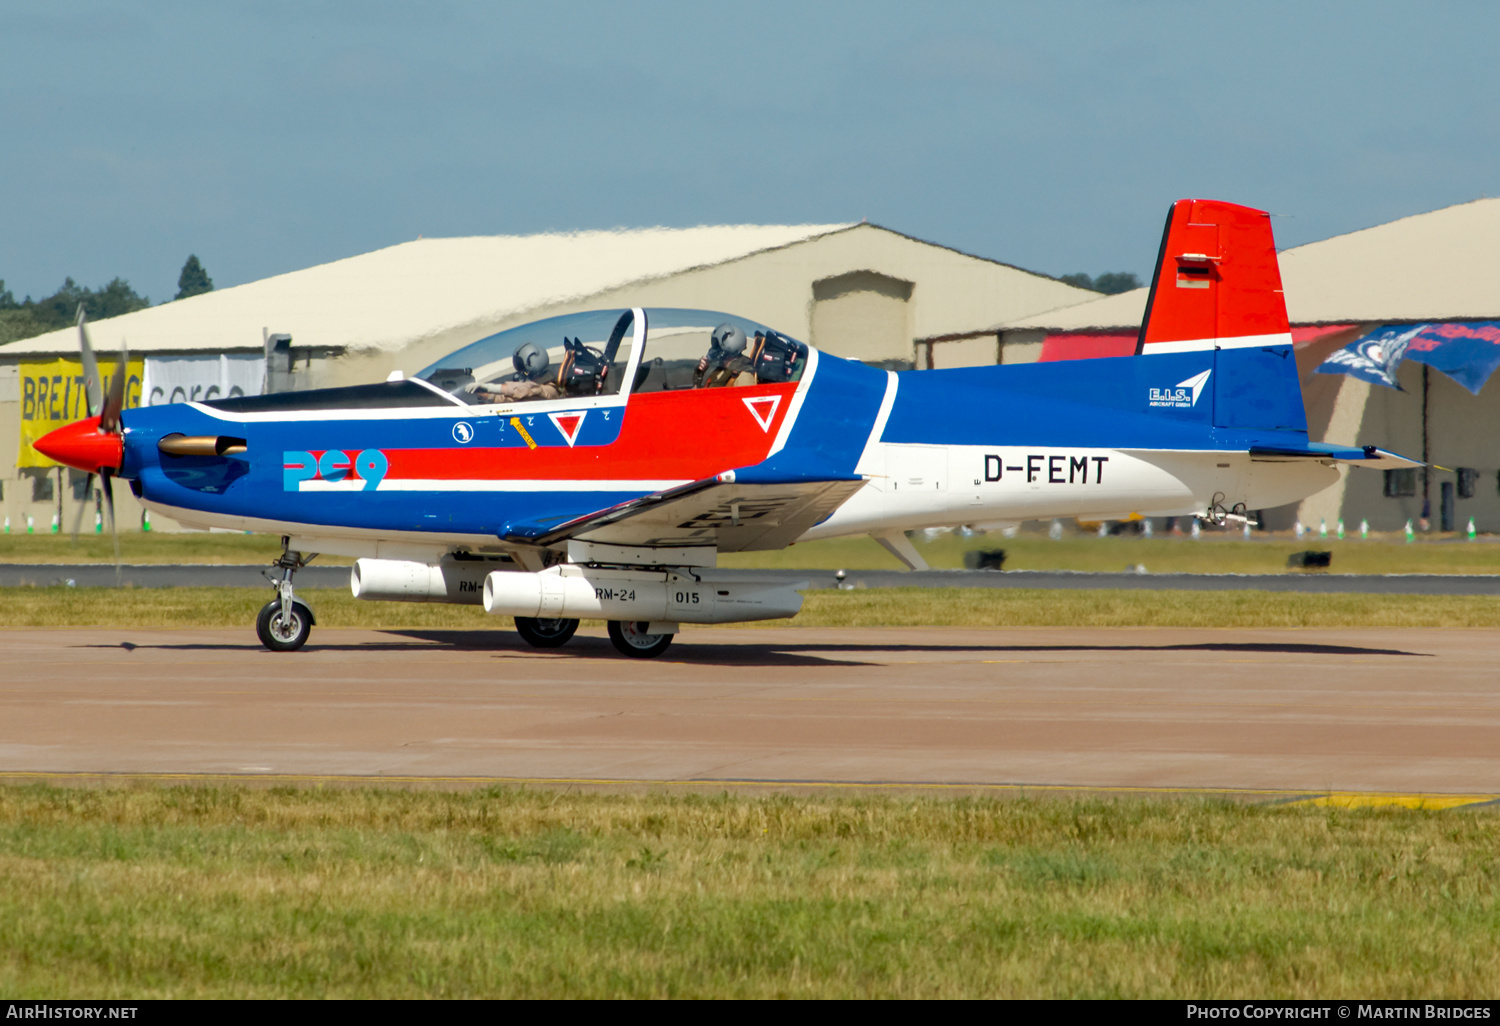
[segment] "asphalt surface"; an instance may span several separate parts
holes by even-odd
[[[1297,572],[1274,574],[1156,574],[965,570],[895,571],[847,571],[841,581],[832,570],[745,570],[737,573],[769,580],[808,580],[810,588],[859,587],[868,588],[915,587],[1166,590],[1214,591],[1251,589],[1288,592],[1452,595],[1500,595],[1500,575],[1440,575],[1436,574],[1364,575]],[[267,587],[266,565],[137,565],[120,567],[119,584],[139,588],[193,586],[240,587]],[[49,586],[107,587],[117,584],[114,564],[0,564],[0,587]],[[313,565],[298,571],[294,579],[299,588],[348,588],[350,567]]]
[[[263,651],[249,630],[0,629],[0,776],[131,773],[683,783],[732,786],[979,786],[1255,790],[1288,794],[1350,791],[1500,795],[1500,630],[1382,630],[701,628],[686,631],[661,660],[631,660],[616,654],[599,632],[585,631],[561,651],[532,651],[512,632],[316,630],[307,649],[288,655]]]
[[[140,588],[185,587],[269,587],[270,564],[240,565],[175,564],[127,564],[117,569],[113,563],[94,564],[0,564],[0,587],[46,586],[111,587],[117,585]],[[350,566],[323,566],[311,565],[297,572],[293,579],[297,586],[312,588],[349,588],[351,570]]]

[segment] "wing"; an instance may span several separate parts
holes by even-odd
[[[714,546],[724,552],[783,548],[829,515],[865,484],[862,476],[774,481],[745,481],[729,473],[643,496],[560,524],[539,521],[507,525],[500,537],[509,542],[545,546],[572,539],[625,546],[654,547]]]

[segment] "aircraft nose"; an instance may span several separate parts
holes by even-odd
[[[124,453],[123,438],[119,433],[100,431],[100,417],[96,416],[78,421],[50,432],[33,443],[34,449],[57,462],[81,471],[98,474],[104,468],[118,473],[123,461]]]

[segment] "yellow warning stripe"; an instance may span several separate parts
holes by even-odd
[[[1374,794],[1355,793],[1337,793],[1297,800],[1285,804],[1343,808],[1349,809],[1389,807],[1398,807],[1411,809],[1440,810],[1487,803],[1498,799],[1489,796],[1475,795]]]
[[[519,433],[530,449],[537,449],[537,444],[522,424],[519,417],[511,417],[509,422]]]

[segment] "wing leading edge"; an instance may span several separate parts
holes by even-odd
[[[863,476],[745,480],[746,474],[727,473],[649,494],[559,524],[540,520],[506,525],[499,535],[507,542],[544,547],[570,540],[639,547],[687,547],[714,546],[721,552],[778,549],[789,544],[827,517],[865,484]]]

